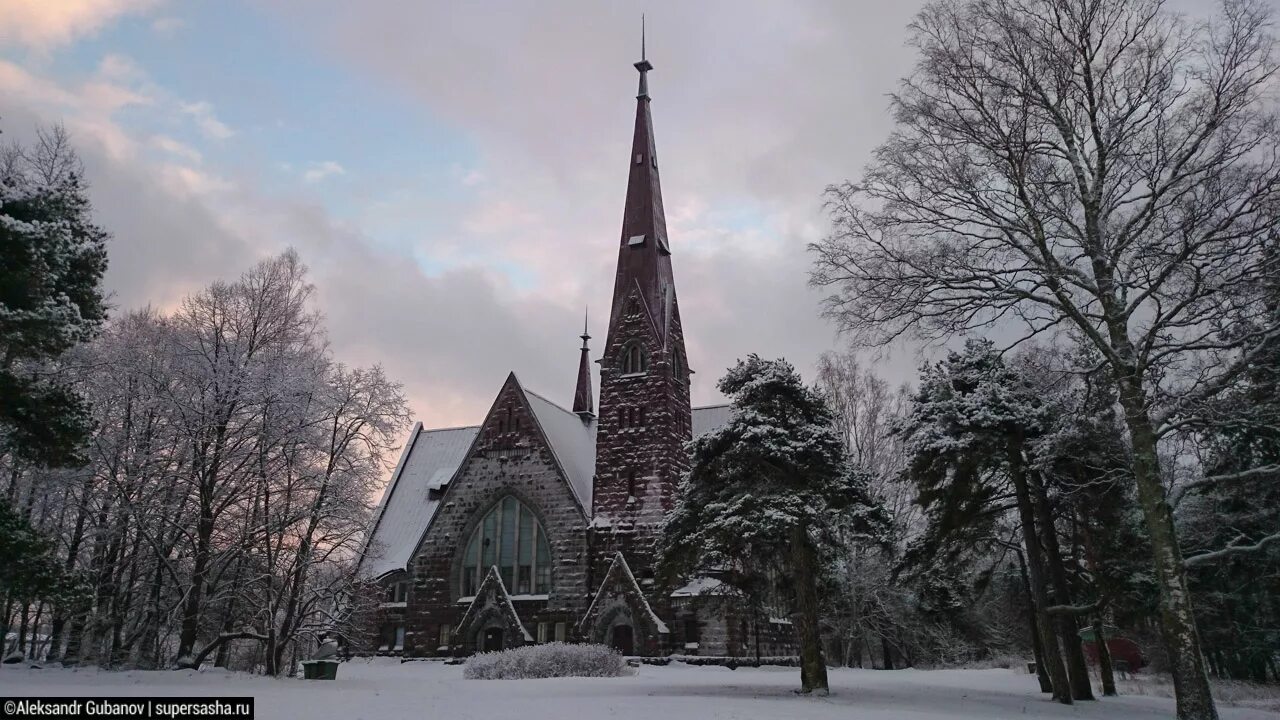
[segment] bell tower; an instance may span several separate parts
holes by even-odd
[[[666,512],[671,509],[676,486],[689,461],[683,445],[692,437],[689,372],[672,267],[672,253],[664,217],[647,75],[654,67],[642,54],[642,60],[634,64],[640,75],[625,205],[618,245],[618,261],[608,328],[600,359],[600,392],[593,499],[592,548],[594,577],[601,578],[617,553],[621,552],[643,586],[653,574],[653,547]]]

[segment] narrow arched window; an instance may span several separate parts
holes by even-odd
[[[494,506],[478,524],[472,534],[462,558],[461,584],[460,591],[462,596],[473,596],[490,567],[496,566],[508,592],[515,595],[544,595],[549,593],[551,578],[551,564],[548,544],[544,530],[532,511],[512,496],[507,496]]]
[[[620,360],[620,370],[623,375],[645,373],[648,367],[648,359],[647,355],[639,342],[633,341],[624,346]]]

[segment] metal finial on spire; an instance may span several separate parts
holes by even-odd
[[[647,79],[647,72],[653,69],[652,64],[647,61],[646,50],[645,16],[642,12],[642,60],[633,65],[640,72],[638,98],[648,98]]]
[[[587,346],[587,341],[591,339],[588,330],[588,320],[589,306],[584,309],[584,328],[583,333],[580,337],[582,338],[584,350]]]

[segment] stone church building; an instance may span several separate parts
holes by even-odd
[[[576,387],[570,410],[529,389],[512,373],[507,376],[482,422],[476,426],[430,430],[416,424],[379,506],[361,564],[363,575],[377,579],[382,587],[380,651],[415,657],[453,655],[559,640],[607,643],[630,655],[697,654],[719,656],[791,654],[793,647],[789,622],[735,612],[731,598],[714,577],[697,577],[680,587],[659,587],[654,578],[655,545],[682,472],[688,468],[685,442],[728,421],[729,406],[691,408],[689,366],[663,208],[647,80],[652,64],[642,59],[626,196],[608,329],[601,353],[598,413],[591,384],[589,337],[584,330]]]

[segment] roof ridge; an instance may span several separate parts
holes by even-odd
[[[521,385],[522,390],[527,394],[535,397],[563,412],[568,415],[577,415],[574,412],[549,399],[544,395],[529,388]]]
[[[462,430],[474,429],[478,429],[482,426],[479,424],[472,424],[474,425],[454,426],[435,428],[429,428],[423,427],[418,431],[421,433],[438,432]]]
[[[566,414],[573,415],[577,414],[556,402],[549,399],[543,394],[530,389],[522,385],[522,390],[528,394],[532,395]],[[418,433],[429,433],[460,430],[477,429],[481,427],[480,423],[471,425],[454,426],[438,428],[432,428],[422,427]],[[690,410],[705,410],[732,406],[731,402],[696,406],[692,406]]]

